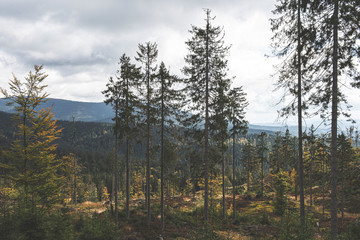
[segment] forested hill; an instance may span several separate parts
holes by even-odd
[[[102,102],[82,102],[59,99],[50,99],[42,105],[44,108],[53,106],[54,118],[58,120],[69,121],[73,121],[72,117],[74,116],[76,121],[87,122],[110,123],[112,122],[113,114],[114,114],[111,106],[106,105]],[[273,134],[277,131],[285,132],[285,127],[277,126],[270,126],[254,125],[250,124],[248,132],[250,134],[258,134],[264,131],[269,134]],[[8,113],[12,113],[12,107],[6,106],[7,100],[2,98],[0,101],[0,111]],[[296,134],[292,132],[293,128],[288,129],[294,134]],[[294,128],[296,132],[296,127],[294,127]]]
[[[45,103],[41,106],[45,108],[53,106],[54,118],[58,120],[72,121],[72,117],[74,116],[76,121],[93,122],[111,122],[112,117],[113,113],[111,106],[107,106],[104,102],[82,102],[74,101],[59,99],[50,99]],[[12,112],[12,108],[6,105],[7,99],[0,99],[0,111],[8,112],[8,113]]]

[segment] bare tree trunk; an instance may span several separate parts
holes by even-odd
[[[322,162],[322,215],[324,218],[325,214],[325,141],[323,138],[322,143],[323,141],[323,145]]]
[[[118,105],[116,102],[116,106],[115,115],[116,113],[115,122],[116,122],[115,129],[115,165],[114,169],[115,173],[114,172],[115,187],[114,185],[115,190],[114,194],[115,208],[115,223],[117,228],[118,226],[118,135],[117,131],[118,123]]]
[[[312,180],[312,172],[313,168],[312,170],[313,160],[313,154],[311,154],[310,165],[310,177],[309,175],[310,179],[310,210],[312,210],[313,197],[312,194],[312,183],[313,185]]]
[[[223,220],[227,219],[226,218],[226,210],[225,187],[225,166],[224,153],[223,146],[222,147],[221,153],[222,157],[222,196],[223,194],[222,199],[222,204],[223,210],[222,208]],[[221,144],[223,145],[223,143]]]
[[[209,125],[209,80],[210,82],[209,75],[209,68],[210,70],[209,61],[209,38],[210,16],[210,11],[209,8],[206,13],[207,13],[206,37],[206,67],[205,71],[206,77],[205,82],[206,80],[205,99],[205,133],[204,131],[205,137],[205,150],[204,154],[205,170],[205,186],[204,207],[204,217],[206,232],[208,228],[209,212],[209,189],[208,182],[209,160],[208,156],[209,140],[209,135],[208,131]]]
[[[164,120],[165,122],[164,113],[164,91],[162,88],[161,107],[161,157],[160,161],[161,169],[161,230],[163,233],[165,225],[164,216]]]
[[[233,214],[234,220],[236,217],[236,185],[235,178],[236,180],[235,175],[235,142],[236,138],[235,137],[235,133],[233,133],[233,160],[232,165],[233,175],[233,179],[232,183],[233,187]]]
[[[337,237],[338,231],[337,206],[337,169],[338,165],[337,160],[337,136],[338,98],[338,10],[339,12],[338,0],[334,1],[333,26],[333,71],[332,94],[332,99],[331,134],[331,188],[331,234],[330,239],[335,240]]]
[[[303,233],[304,232],[305,220],[305,214],[304,193],[303,160],[303,151],[302,146],[303,148],[302,137],[302,87],[301,64],[301,19],[300,10],[301,2],[302,1],[298,0],[298,21],[297,25],[298,35],[297,57],[298,71],[298,138],[299,142],[298,146],[299,156],[299,174],[300,196],[300,218],[302,229]]]

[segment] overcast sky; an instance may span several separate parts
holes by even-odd
[[[184,57],[187,52],[185,41],[191,36],[188,31],[192,25],[203,26],[205,17],[204,8],[209,8],[215,17],[214,25],[223,26],[226,34],[225,43],[232,46],[229,59],[229,76],[236,76],[233,86],[243,86],[250,104],[247,110],[247,119],[252,123],[275,123],[277,116],[277,111],[280,107],[275,105],[280,100],[281,92],[273,92],[275,79],[271,77],[276,59],[264,57],[271,52],[269,47],[271,35],[269,18],[273,17],[271,13],[277,0],[152,0],[88,0],[84,1],[76,0],[0,0],[0,86],[5,88],[13,73],[22,79],[34,64],[43,64],[48,77],[47,82],[49,86],[47,90],[53,98],[58,98],[81,101],[104,101],[101,91],[105,89],[109,76],[113,76],[118,67],[118,59],[124,53],[134,58],[139,43],[144,43],[148,41],[157,42],[159,51],[158,62],[164,61],[172,73],[182,76],[180,70],[184,65]],[[360,118],[358,98],[359,100],[360,90],[350,92],[349,102],[353,105],[353,118]]]

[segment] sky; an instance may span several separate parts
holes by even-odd
[[[273,57],[268,58],[264,56],[271,54],[270,46],[272,33],[269,19],[274,17],[271,12],[275,6],[276,0],[116,0],[89,0],[85,1],[75,0],[0,0],[0,86],[6,88],[13,74],[22,80],[35,64],[43,64],[45,72],[49,75],[47,81],[49,97],[80,101],[102,102],[104,98],[101,93],[110,76],[114,76],[118,67],[119,57],[124,53],[131,57],[134,63],[138,45],[149,41],[158,43],[158,64],[162,61],[170,68],[171,73],[182,76],[181,69],[185,66],[184,58],[188,51],[184,42],[192,36],[188,31],[192,25],[204,27],[206,15],[203,8],[209,8],[215,17],[213,24],[225,28],[225,44],[231,45],[230,55],[228,58],[229,76],[235,76],[233,87],[243,86],[249,104],[246,117],[251,124],[265,123],[269,124],[278,123],[283,124],[283,120],[277,120],[277,111],[282,105],[277,105],[282,95],[281,91],[274,92],[274,84],[277,80],[272,76],[275,72],[273,66],[279,61]],[[355,119],[360,119],[360,91],[346,89]],[[296,124],[296,118],[290,118],[288,124]]]

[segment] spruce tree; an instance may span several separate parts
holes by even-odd
[[[228,115],[229,113],[228,119],[231,124],[230,133],[232,137],[232,171],[233,203],[233,216],[235,220],[236,214],[236,173],[235,175],[236,167],[235,169],[236,163],[236,139],[239,134],[246,134],[248,125],[248,123],[245,119],[245,109],[248,105],[246,98],[246,94],[241,87],[237,87],[230,90],[228,95],[229,99],[228,108]]]
[[[222,76],[227,70],[227,64],[226,57],[230,48],[224,45],[223,34],[223,29],[212,25],[213,18],[210,15],[211,11],[206,8],[206,23],[204,27],[200,27],[192,26],[192,28],[189,32],[193,35],[186,43],[188,49],[188,53],[185,58],[186,65],[183,69],[183,72],[187,78],[185,80],[189,97],[192,103],[189,110],[193,110],[192,115],[193,125],[200,129],[203,129],[204,153],[204,173],[205,185],[204,208],[204,213],[205,227],[207,227],[209,216],[209,184],[208,186],[209,176],[209,123],[212,112],[211,107],[213,100],[213,94],[218,80],[217,76]]]
[[[345,75],[353,80],[352,84],[355,88],[360,86],[360,74],[357,67],[360,62],[360,47],[358,43],[360,36],[360,30],[359,26],[360,18],[360,2],[356,0],[338,1],[340,0],[323,0],[312,2],[312,15],[315,16],[315,22],[316,36],[312,46],[313,51],[312,60],[312,70],[315,76],[315,91],[311,98],[313,106],[319,106],[317,113],[326,120],[331,119],[331,200],[331,239],[336,239],[338,231],[337,216],[337,207],[338,203],[337,198],[338,168],[337,141],[338,115],[342,114],[346,116],[350,116],[344,107],[341,106],[341,102],[346,104],[346,97],[341,90],[342,80],[340,76]]]
[[[184,99],[180,90],[174,90],[174,84],[181,81],[176,76],[170,75],[169,70],[166,69],[164,62],[161,62],[158,73],[156,75],[156,80],[159,86],[156,93],[156,101],[159,106],[160,114],[160,120],[159,118],[160,126],[160,165],[161,171],[160,175],[161,185],[160,187],[161,191],[160,201],[161,209],[161,228],[163,232],[165,226],[164,201],[164,180],[165,160],[169,161],[172,159],[165,159],[165,142],[168,142],[168,146],[170,143],[168,139],[172,132],[171,131],[174,126],[175,122],[179,115],[181,107],[180,101]],[[166,139],[165,133],[169,133],[166,135],[168,136]]]
[[[137,116],[136,109],[139,105],[139,100],[136,93],[136,90],[139,84],[141,78],[141,74],[140,69],[130,62],[130,57],[123,54],[119,61],[120,68],[117,72],[117,83],[119,86],[118,90],[120,95],[119,104],[119,118],[118,122],[117,131],[121,133],[120,138],[125,142],[126,150],[125,154],[126,184],[126,215],[127,221],[130,217],[130,205],[129,207],[130,199],[130,152],[131,148],[130,144],[132,139],[134,139],[135,135],[135,129],[137,122]]]
[[[151,171],[150,167],[151,149],[151,126],[155,124],[156,109],[154,105],[155,98],[154,97],[154,88],[153,84],[155,75],[156,68],[157,67],[153,65],[156,63],[158,52],[156,43],[147,42],[144,44],[138,44],[139,50],[135,59],[143,65],[143,75],[142,86],[140,92],[142,96],[141,100],[143,109],[143,119],[146,125],[145,129],[146,137],[146,200],[147,220],[147,224],[150,225],[151,218],[150,187],[150,179]]]
[[[263,200],[264,190],[264,164],[266,160],[266,153],[268,150],[267,146],[266,145],[265,139],[267,136],[268,135],[264,132],[260,132],[262,133],[258,136],[257,146],[256,144],[258,157],[260,159],[261,169],[260,168],[261,174],[260,172],[261,178],[261,190],[260,197],[261,195],[261,200]]]
[[[277,69],[279,76],[277,83],[277,89],[284,88],[288,92],[283,96],[282,101],[287,101],[289,96],[292,98],[287,105],[280,110],[280,116],[287,117],[296,113],[298,118],[298,145],[299,165],[300,203],[300,208],[301,226],[305,225],[304,183],[303,170],[303,154],[302,149],[303,145],[302,132],[302,121],[303,111],[307,109],[303,94],[309,92],[309,84],[306,80],[307,70],[307,63],[312,50],[309,43],[313,41],[313,37],[314,33],[311,27],[312,17],[309,13],[308,6],[309,0],[281,0],[272,13],[280,16],[271,20],[272,30],[275,34],[272,38],[274,54],[283,59]]]
[[[114,128],[114,167],[112,175],[113,175],[112,184],[112,190],[113,188],[112,195],[113,199],[114,197],[115,205],[115,218],[116,226],[118,223],[118,164],[119,166],[118,157],[118,142],[119,136],[118,132],[119,120],[119,115],[120,99],[121,97],[119,89],[120,87],[118,83],[114,81],[113,77],[109,77],[109,81],[106,85],[107,89],[101,92],[104,94],[105,98],[104,103],[107,105],[111,105],[114,111],[115,117],[112,119],[115,123],[113,130]],[[112,210],[112,206],[111,204],[111,208]]]
[[[54,115],[51,108],[42,108],[41,104],[47,101],[48,94],[44,91],[47,86],[43,83],[47,76],[43,71],[43,66],[34,65],[34,72],[30,71],[25,81],[21,81],[14,75],[12,80],[9,81],[10,90],[9,92],[4,89],[0,89],[8,100],[8,105],[14,106],[14,114],[13,119],[17,128],[17,138],[14,142],[10,150],[5,155],[11,160],[8,167],[12,170],[11,177],[20,194],[19,202],[26,209],[33,209],[39,206],[49,208],[59,201],[60,194],[58,194],[66,181],[65,177],[60,174],[65,166],[62,161],[58,159],[55,153],[57,146],[54,142],[58,137],[61,130],[57,129],[56,120],[52,120]]]

